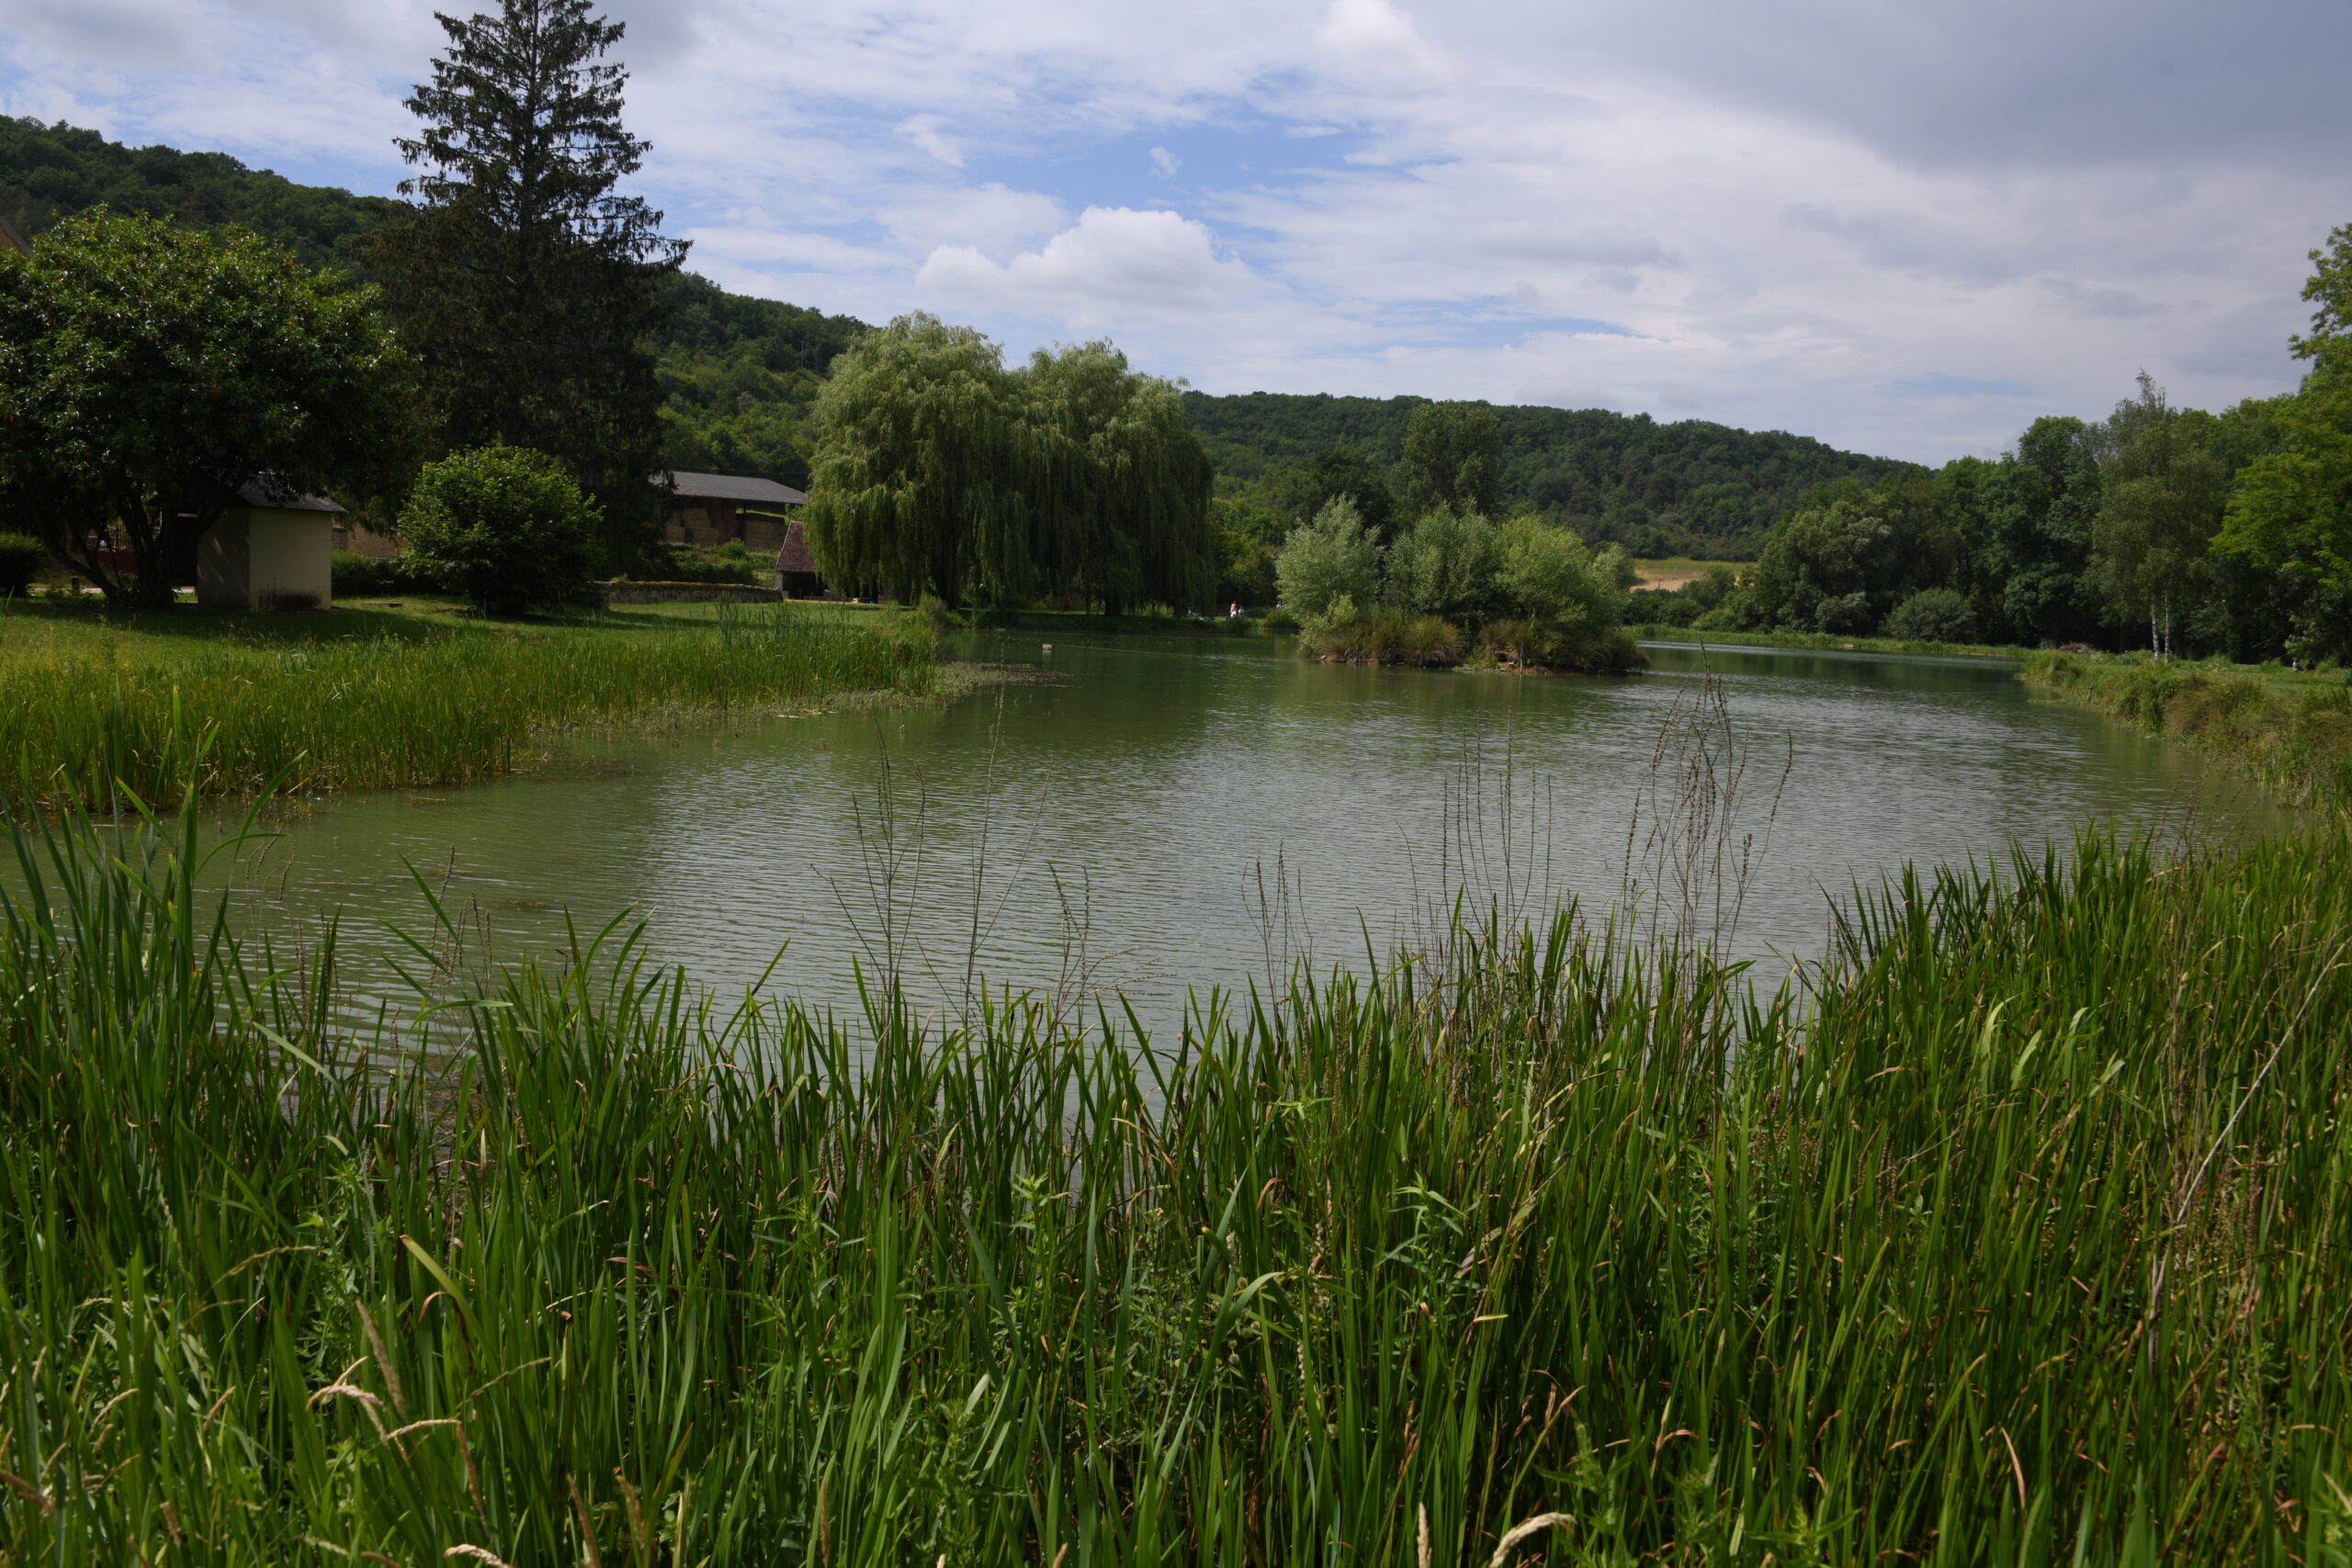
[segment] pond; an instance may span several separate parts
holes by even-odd
[[[1002,634],[967,638],[957,650],[1012,677],[950,704],[745,721],[569,745],[544,767],[484,787],[336,796],[273,819],[278,833],[241,872],[246,917],[286,933],[338,913],[345,968],[364,994],[391,995],[392,927],[424,935],[434,924],[412,865],[469,933],[468,962],[559,952],[568,917],[584,935],[626,913],[646,923],[650,953],[707,982],[854,1005],[854,963],[897,967],[926,1007],[956,1008],[981,983],[1124,995],[1147,1023],[1165,1028],[1193,993],[1261,982],[1298,956],[1327,964],[1385,952],[1456,890],[1536,914],[1570,897],[1599,914],[1636,884],[1652,911],[1695,908],[1702,926],[1769,973],[1821,953],[1831,902],[1901,866],[1980,859],[2100,819],[2134,830],[2236,830],[2255,808],[2177,749],[2024,688],[2011,665],[1986,660],[1653,646],[1651,672],[1630,678],[1533,677],[1320,665],[1266,639],[1057,639]],[[1663,874],[1713,842],[1697,890]]]

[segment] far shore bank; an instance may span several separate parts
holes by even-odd
[[[2343,671],[2299,671],[2279,667],[2238,665],[2221,660],[2156,660],[2143,653],[2120,655],[2041,652],[2030,656],[2021,677],[2036,690],[2091,706],[2155,735],[2188,745],[2257,784],[2291,807],[2352,807],[2352,680]]]

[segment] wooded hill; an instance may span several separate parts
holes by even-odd
[[[1589,538],[1623,542],[1637,554],[1751,558],[1763,536],[1793,501],[1816,486],[1850,477],[1872,483],[1905,466],[1781,432],[1753,433],[1698,420],[1661,423],[1645,414],[1626,415],[1605,410],[1502,405],[1495,407],[1502,449],[1505,502],[1562,515]],[[1411,410],[1430,400],[1413,397],[1387,399],[1258,393],[1221,397],[1187,393],[1186,409],[1221,472],[1250,479],[1334,448],[1350,449],[1385,468],[1401,457]]]
[[[1772,525],[1803,492],[1837,479],[1882,479],[1902,466],[1781,432],[1751,433],[1696,420],[1666,423],[1607,411],[1506,405],[1496,409],[1504,451],[1504,499],[1564,517],[1591,538],[1623,541],[1639,554],[1751,557]],[[28,236],[74,213],[100,205],[204,227],[236,224],[294,249],[313,263],[366,271],[360,241],[394,203],[334,187],[300,185],[221,152],[125,146],[91,130],[0,116],[0,216]],[[686,273],[667,284],[671,320],[655,339],[669,431],[665,458],[679,468],[759,474],[796,485],[807,483],[808,411],[832,357],[868,327],[855,319],[731,292]],[[1188,392],[1183,404],[1222,475],[1250,482],[1336,448],[1385,469],[1399,458],[1414,398],[1377,399],[1260,392],[1220,397]]]

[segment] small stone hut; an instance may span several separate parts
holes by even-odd
[[[265,481],[244,487],[238,505],[229,508],[205,533],[198,547],[197,594],[200,605],[236,611],[329,608],[333,603],[331,561],[335,527],[345,514],[341,507],[325,497],[274,491]]]

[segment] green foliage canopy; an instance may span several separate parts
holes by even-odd
[[[1951,587],[1931,587],[1918,591],[1902,602],[1888,615],[1880,631],[1883,637],[1908,641],[1970,643],[1979,635],[1974,613],[1967,597]]]
[[[2352,224],[2333,230],[2326,248],[2310,253],[2315,267],[2303,297],[2315,303],[2312,333],[2293,339],[2294,353],[2313,363],[2298,394],[2252,417],[2267,417],[2276,426],[2271,449],[2254,457],[2238,477],[2214,550],[2221,561],[2274,586],[2272,611],[2285,650],[2298,659],[2352,661]]]
[[[1389,599],[1402,608],[1451,619],[1478,619],[1492,606],[1498,565],[1496,530],[1482,513],[1439,504],[1425,511],[1387,552]]]
[[[816,397],[835,357],[870,329],[863,321],[779,302],[729,293],[698,276],[680,272],[664,276],[658,291],[662,319],[654,328],[663,427],[662,467],[671,469],[757,475],[805,490],[808,484]]]
[[[888,592],[910,604],[928,592],[951,604],[1026,591],[1035,583],[1038,560],[1061,560],[1060,541],[1042,536],[1027,491],[1036,458],[1037,433],[1027,426],[1022,397],[993,343],[974,329],[948,326],[927,313],[902,315],[841,355],[815,406],[819,428],[805,516],[811,551],[828,581],[853,593]]]
[[[1753,559],[1768,530],[1788,508],[1820,485],[1849,477],[1871,485],[1908,467],[1781,432],[1747,432],[1699,421],[1659,423],[1644,414],[1509,405],[1492,408],[1501,443],[1502,507],[1528,505],[1569,523],[1588,540],[1621,542],[1637,553]],[[1391,475],[1401,461],[1410,420],[1426,400],[1265,393],[1218,396],[1188,391],[1185,407],[1223,476],[1284,506],[1299,468],[1318,465],[1324,453],[1343,449],[1377,474]],[[1299,509],[1285,513],[1286,527],[1312,513]]]
[[[1512,612],[1533,622],[1555,624],[1589,632],[1615,625],[1622,619],[1625,592],[1636,579],[1632,564],[1621,547],[1612,545],[1594,552],[1575,532],[1526,513],[1509,518],[1497,531],[1495,589]]]
[[[1381,581],[1382,549],[1351,499],[1340,496],[1328,502],[1315,517],[1293,531],[1277,558],[1275,570],[1282,604],[1303,620],[1328,615],[1340,604],[1370,605],[1377,596]]]
[[[357,242],[398,206],[388,198],[358,196],[337,187],[301,186],[220,152],[182,152],[166,146],[129,147],[87,130],[0,115],[0,216],[22,235],[36,237],[64,219],[101,207],[121,215],[154,217],[193,229],[250,231],[295,252],[311,265],[333,265],[348,271],[357,259]]]
[[[381,484],[414,446],[406,392],[412,367],[380,319],[374,292],[305,267],[296,256],[250,235],[210,236],[150,219],[98,213],[71,219],[41,237],[30,256],[0,258],[0,486],[11,520],[118,602],[168,605],[174,583],[192,578],[197,540],[248,486],[284,492]],[[94,541],[109,536],[129,547],[136,565],[125,574]]]
[[[580,595],[591,581],[598,562],[599,521],[594,504],[549,457],[526,448],[495,446],[461,451],[424,468],[400,519],[413,570],[457,592],[482,615],[509,615],[558,607]]]
[[[1265,488],[1267,504],[1291,526],[1315,517],[1330,500],[1344,496],[1353,502],[1367,528],[1385,545],[1392,541],[1397,521],[1396,502],[1378,464],[1352,448],[1334,446],[1276,474]]]
[[[2137,397],[2120,402],[2106,429],[2101,504],[2094,520],[2091,572],[2120,622],[2143,609],[2147,614],[2152,649],[2161,656],[2171,652],[2175,615],[2190,604],[2207,582],[2207,548],[2221,523],[2232,475],[2204,446],[2196,428],[2175,409],[2143,371]]]
[[[1216,562],[1208,513],[1215,475],[1172,384],[1132,372],[1124,355],[1104,340],[1052,352],[1038,351],[1023,378],[1033,423],[1046,434],[1037,448],[1047,535],[1062,551],[1064,581],[1114,615],[1137,602],[1196,604],[1212,591]]]
[[[1443,402],[1422,404],[1413,409],[1408,423],[1399,473],[1402,508],[1419,518],[1436,506],[1488,516],[1500,511],[1503,503],[1503,462],[1499,424],[1494,410],[1484,403]]]

